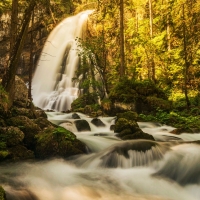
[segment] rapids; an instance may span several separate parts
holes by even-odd
[[[199,166],[200,160],[200,145],[196,142],[191,142],[191,137],[198,141],[199,137],[198,133],[193,135],[189,134],[173,135],[169,132],[175,128],[155,123],[137,122],[143,131],[150,133],[155,137],[156,141],[136,140],[122,141],[116,137],[114,132],[110,131],[110,127],[114,122],[115,117],[99,117],[106,127],[96,127],[91,122],[92,119],[85,115],[78,113],[81,118],[87,120],[91,128],[91,131],[83,132],[78,132],[73,122],[72,114],[68,114],[56,112],[47,112],[48,119],[56,124],[64,125],[76,134],[78,139],[84,142],[88,148],[88,155],[83,155],[75,156],[68,159],[56,159],[34,162],[21,162],[13,164],[9,163],[0,166],[0,184],[6,189],[7,200],[95,200],[120,200],[124,199],[129,200],[196,200],[200,199],[200,170]]]

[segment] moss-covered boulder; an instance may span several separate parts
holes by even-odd
[[[15,146],[22,143],[24,138],[24,133],[17,127],[10,126],[6,127],[0,128],[0,137],[1,141],[6,143],[6,146],[9,147]]]
[[[53,124],[45,118],[41,117],[38,118],[33,120],[34,123],[36,124],[42,129],[49,127],[55,127],[55,125]]]
[[[34,119],[35,117],[34,112],[30,112],[32,111],[28,108],[25,108],[13,106],[11,109],[11,113],[12,117],[21,116],[25,116],[31,119]]]
[[[136,121],[138,120],[138,114],[135,112],[132,111],[128,111],[123,113],[118,113],[117,116],[117,118],[126,118],[124,119]]]
[[[6,200],[6,195],[4,190],[0,185],[0,200]]]
[[[116,135],[123,140],[136,139],[141,139],[154,140],[153,136],[143,132],[139,127],[136,120],[138,116],[137,113],[128,111],[130,112],[121,113],[117,115],[117,118],[114,129],[114,132],[118,134]]]
[[[7,120],[6,121],[8,125],[16,126],[17,127],[23,132],[25,136],[24,137],[24,143],[27,148],[33,150],[35,145],[35,135],[38,134],[41,129],[37,124],[33,122],[34,121],[25,116],[16,116],[18,117],[13,117]]]
[[[91,129],[88,122],[86,120],[82,119],[74,121],[74,123],[76,127],[79,132],[84,131],[91,131]]]
[[[17,161],[30,159],[34,159],[35,157],[34,153],[33,151],[26,148],[26,147],[22,145],[19,145],[15,146],[8,148],[9,156],[6,158],[13,161]]]
[[[83,143],[76,139],[76,135],[62,127],[59,127],[55,128],[50,128],[46,129],[38,134],[36,137],[36,146],[35,153],[36,157],[40,159],[44,159],[54,157],[68,157],[74,155],[85,153],[86,151],[85,145]]]

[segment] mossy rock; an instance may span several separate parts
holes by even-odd
[[[44,110],[40,109],[41,108],[36,107],[34,111],[35,117],[38,118],[40,117],[48,119],[46,118],[48,118],[47,115]]]
[[[21,108],[14,106],[11,108],[11,113],[13,117],[20,116],[25,116],[31,119],[34,119],[35,117],[34,113],[30,110],[32,109],[24,108],[19,107]]]
[[[24,160],[33,159],[35,158],[34,152],[28,149],[24,146],[20,145],[16,145],[18,146],[15,146],[8,148],[9,156],[8,155],[9,160],[16,161]]]
[[[2,187],[1,185],[0,188],[0,200],[6,200],[6,195],[5,191]]]
[[[127,140],[136,139],[142,139],[151,140],[155,140],[152,135],[145,133],[141,131],[137,131],[139,132],[136,132],[132,134],[128,134],[122,137],[119,137],[123,140]]]
[[[58,127],[56,128],[50,128],[46,129],[42,132],[39,133],[36,137],[37,142],[36,145],[35,153],[37,158],[44,159],[54,157],[68,157],[74,155],[85,153],[86,151],[85,145],[83,143],[76,139],[76,135],[62,127]]]
[[[9,119],[6,121],[8,125],[16,126],[17,127],[23,132],[25,136],[24,137],[24,143],[27,148],[33,150],[35,145],[35,135],[38,134],[41,129],[37,124],[33,122],[34,121],[25,116],[19,116],[17,117],[13,117]]]
[[[74,123],[76,127],[79,132],[84,131],[91,131],[91,129],[88,122],[86,120],[82,119],[80,120],[78,120],[74,121]]]
[[[72,111],[78,112],[76,111],[79,110],[81,108],[85,108],[86,105],[91,105],[96,103],[96,99],[97,99],[96,95],[91,93],[91,94],[90,93],[86,94],[85,94],[79,97],[75,100],[72,102],[71,107]]]
[[[123,140],[140,139],[154,140],[153,136],[143,132],[140,128],[138,124],[137,123],[138,116],[136,112],[128,111],[129,112],[121,113],[117,114],[117,118],[114,129],[114,132],[118,133],[115,135]]]
[[[0,128],[0,135],[1,141],[5,142],[7,147],[10,147],[15,146],[22,143],[24,138],[24,133],[17,127],[10,126],[8,127]]]
[[[139,127],[136,121],[128,120],[124,118],[119,118],[116,123],[115,125],[114,132],[119,133],[124,130],[127,129],[129,129],[133,132],[137,131],[139,128]]]
[[[42,129],[46,128],[50,126],[51,127],[52,125],[52,127],[56,126],[53,124],[45,118],[41,117],[38,118],[32,121],[36,124]]]
[[[137,121],[138,119],[138,114],[137,113],[132,111],[130,111],[126,112],[117,114],[117,118],[124,118],[128,120],[130,120]]]

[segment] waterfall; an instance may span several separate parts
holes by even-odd
[[[45,44],[40,57],[33,79],[32,84],[32,89],[33,101],[35,105],[43,109],[48,110],[65,111],[71,109],[71,104],[78,96],[78,85],[74,84],[72,81],[79,63],[79,59],[77,51],[78,47],[77,48],[76,38],[82,38],[84,31],[85,26],[88,16],[93,11],[89,10],[80,13],[75,16],[70,17],[65,19],[59,24],[55,28],[51,33],[48,38]]]

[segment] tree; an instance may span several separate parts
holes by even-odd
[[[15,75],[17,70],[18,64],[23,47],[24,46],[24,42],[26,38],[28,30],[29,24],[33,10],[36,4],[36,2],[35,0],[31,0],[26,10],[25,11],[22,23],[22,27],[19,33],[16,38],[16,41],[14,42],[14,46],[13,46],[11,55],[9,65],[3,78],[2,83],[2,84],[6,91],[9,95],[10,105],[11,106],[13,101],[14,95],[14,89]]]
[[[122,0],[120,0],[120,77],[124,77],[125,73],[125,59],[124,44],[124,1]]]

